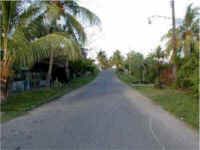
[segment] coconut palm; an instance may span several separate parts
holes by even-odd
[[[50,85],[52,70],[53,68],[54,58],[59,57],[64,57],[68,60],[73,60],[77,59],[81,57],[80,47],[69,37],[67,39],[66,35],[64,36],[65,33],[62,34],[58,33],[54,33],[50,34],[47,35],[36,40],[32,43],[34,51],[33,52],[35,56],[39,60],[43,59],[41,58],[49,57],[49,66],[47,76],[47,85]]]
[[[199,23],[200,19],[199,14],[199,8],[195,7],[194,8],[192,4],[190,4],[187,8],[185,16],[183,20],[183,22],[180,26],[176,28],[176,49],[174,52],[173,46],[173,42],[174,42],[173,38],[172,29],[170,29],[166,35],[162,38],[163,41],[163,39],[167,40],[166,43],[166,51],[168,55],[170,57],[171,63],[176,67],[173,67],[173,73],[174,79],[176,79],[177,69],[176,69],[178,66],[181,54],[183,54],[185,55],[181,57],[188,57],[190,56],[192,52],[197,51],[199,48]]]
[[[44,14],[45,18],[42,18],[46,21],[47,34],[54,32],[67,32],[67,38],[71,37],[79,46],[83,46],[86,40],[86,34],[84,30],[83,23],[83,22],[91,25],[96,24],[100,22],[99,18],[93,13],[87,9],[81,6],[73,0],[70,0],[66,1],[52,1],[40,2],[46,7],[46,11],[44,11]],[[56,21],[62,16],[66,22],[65,22],[64,26],[57,26]],[[69,77],[68,64],[68,60],[66,60],[66,65],[65,63],[67,77],[68,75]],[[54,53],[51,53],[51,55],[49,55],[49,61],[52,60]],[[48,81],[50,77],[49,76],[51,73],[50,69],[47,76],[47,81]],[[39,27],[41,27],[41,22],[36,22],[36,24],[39,23]],[[51,64],[50,62],[49,65]]]
[[[184,53],[184,57],[185,57],[189,56],[193,47],[195,46],[197,47],[198,42],[199,44],[199,23],[200,19],[199,14],[199,8],[195,7],[193,8],[192,6],[194,5],[190,4],[187,8],[185,16],[183,20],[183,24],[176,28],[176,47],[177,49],[175,53],[173,50],[173,37],[172,30],[170,29],[167,34],[162,37],[162,40],[167,40],[166,43],[166,51],[169,56],[171,56],[171,61],[174,63],[176,63],[172,61],[175,61],[176,57],[182,52]]]
[[[1,44],[1,51],[2,49],[0,65],[1,67],[0,75],[1,81],[1,100],[5,99],[7,97],[8,93],[8,82],[12,72],[12,65],[15,60],[17,52],[17,48],[12,47],[12,49],[11,50],[11,45],[13,45],[17,44],[19,46],[21,43],[24,47],[23,41],[18,43],[16,41],[24,38],[24,35],[20,33],[21,34],[18,34],[16,39],[14,35],[15,35],[16,31],[20,32],[22,30],[17,30],[17,29],[20,25],[21,27],[26,25],[30,23],[34,18],[32,17],[38,12],[40,8],[39,8],[34,5],[24,10],[22,7],[22,3],[19,1],[2,1],[0,2],[1,10],[1,18],[2,22],[1,23],[2,27],[1,38],[3,42]],[[21,51],[24,50],[22,47]]]
[[[187,8],[185,16],[183,22],[182,26],[179,28],[181,28],[183,44],[184,45],[183,48],[184,55],[185,57],[190,56],[190,55],[194,49],[195,44],[199,44],[199,30],[200,16],[199,18],[200,12],[199,13],[200,8],[198,7],[193,7],[193,6],[191,3]]]

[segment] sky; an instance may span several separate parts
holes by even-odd
[[[120,50],[123,55],[127,53],[131,50],[143,53],[145,56],[154,51],[154,49],[160,44],[164,44],[160,42],[161,37],[166,33],[171,26],[171,20],[167,19],[160,18],[152,19],[152,23],[148,25],[148,17],[156,15],[163,16],[171,17],[171,11],[170,0],[79,0],[80,4],[88,8],[96,14],[101,20],[101,28],[95,26],[93,27],[87,27],[86,30],[88,36],[88,40],[86,46],[89,50],[87,55],[92,58],[95,58],[98,51],[102,50],[106,51],[107,55],[111,56],[116,49]],[[185,11],[188,4],[192,3],[196,6],[200,6],[200,0],[175,0],[175,13],[177,19],[184,17]]]

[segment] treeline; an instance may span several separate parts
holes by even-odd
[[[111,58],[106,58],[104,51],[99,52],[98,56],[98,60],[102,68],[106,68],[110,66],[116,66],[117,70],[128,74],[132,80],[133,83],[154,83],[156,87],[162,88],[166,86],[172,86],[176,88],[182,89],[189,90],[194,93],[194,95],[198,96],[199,80],[199,58],[200,32],[199,34],[200,26],[199,28],[200,19],[199,8],[195,7],[191,4],[187,8],[184,18],[181,25],[176,28],[176,40],[174,41],[172,36],[172,32],[171,28],[161,39],[166,44],[163,47],[159,46],[151,53],[145,58],[141,53],[133,51],[129,52],[126,57],[122,56],[119,50],[116,50]],[[173,49],[173,42],[176,42],[176,50]],[[176,70],[172,70],[174,65],[176,66]]]
[[[100,19],[92,12],[86,8],[81,6],[74,0],[61,1],[63,0],[51,1],[0,1],[1,32],[1,49],[0,72],[1,96],[1,100],[6,99],[8,92],[13,81],[16,77],[16,73],[24,72],[24,70],[32,71],[39,70],[45,73],[46,86],[50,86],[54,80],[53,74],[55,74],[57,68],[62,68],[66,71],[60,73],[67,78],[67,80],[75,76],[86,73],[88,71],[93,71],[97,68],[94,65],[93,60],[88,60],[85,55],[84,44],[87,38],[84,26],[87,25],[100,25]],[[39,65],[39,67],[35,66]]]

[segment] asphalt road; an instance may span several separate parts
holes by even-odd
[[[101,72],[95,81],[88,85],[69,94],[64,96],[58,100],[47,104],[30,112],[26,115],[10,121],[1,125],[1,149],[4,150],[73,150],[198,150],[198,134],[183,123],[153,103],[148,99],[121,82],[117,78],[111,70]]]

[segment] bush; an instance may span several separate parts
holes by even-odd
[[[177,83],[176,83],[179,88],[183,88],[187,89],[192,90],[192,93],[193,91],[194,95],[198,95],[199,79],[199,74],[198,72],[199,68],[197,55],[196,57],[194,56],[189,57],[191,58],[187,58],[182,60],[182,64],[179,69],[178,71],[177,78]]]

